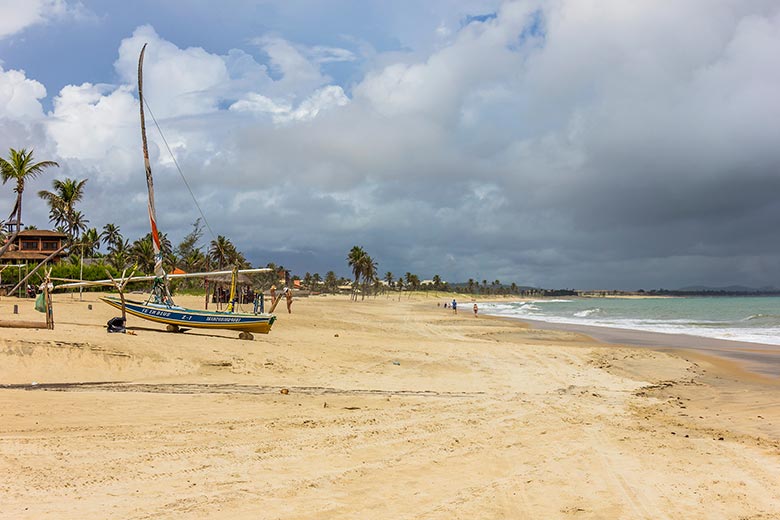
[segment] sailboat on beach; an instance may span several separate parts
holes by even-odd
[[[148,211],[155,262],[154,269],[154,276],[131,277],[118,280],[102,280],[94,282],[82,282],[62,284],[56,288],[70,288],[88,285],[113,285],[118,288],[128,282],[150,280],[154,282],[150,298],[144,302],[125,299],[120,290],[120,297],[106,296],[101,298],[105,303],[139,318],[167,325],[167,331],[178,332],[191,328],[224,329],[240,331],[240,339],[253,339],[252,333],[268,333],[276,318],[273,314],[258,313],[256,300],[254,313],[243,313],[235,312],[237,275],[241,273],[254,273],[271,271],[266,268],[198,273],[168,275],[163,268],[162,261],[161,243],[157,226],[152,173],[149,158],[145,125],[143,90],[143,63],[146,43],[140,53],[138,68],[138,88],[143,152],[148,192]],[[168,282],[169,278],[205,277],[232,274],[230,300],[226,311],[214,311],[190,309],[178,306],[174,302],[170,292]]]

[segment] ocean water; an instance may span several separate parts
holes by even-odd
[[[611,298],[591,298],[549,299],[524,302],[479,304],[481,313],[499,316],[530,319],[554,323],[564,323],[679,334],[774,345],[780,345],[780,297],[689,297],[685,298],[645,298],[633,299]]]

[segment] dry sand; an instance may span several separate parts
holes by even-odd
[[[271,334],[248,342],[227,331],[168,334],[155,325],[130,317],[135,335],[107,334],[103,325],[116,312],[87,293],[82,302],[70,295],[55,296],[56,330],[0,329],[0,383],[22,387],[0,389],[0,517],[18,519],[120,518],[383,519],[567,518],[780,519],[780,387],[775,380],[748,375],[731,364],[705,357],[602,344],[576,333],[539,330],[504,320],[474,317],[466,307],[457,315],[436,306],[435,299],[372,299],[354,304],[339,296],[295,300],[292,316],[282,312]],[[4,298],[0,303],[1,318],[41,319],[30,302]],[[202,306],[199,298],[180,298],[182,305]],[[14,303],[22,306],[20,316],[10,315]]]

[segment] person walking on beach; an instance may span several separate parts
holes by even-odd
[[[473,308],[474,316],[477,317],[478,315],[478,307],[477,303],[474,303]]]
[[[288,312],[289,313],[291,314],[291,307],[293,300],[292,289],[288,288],[287,288],[285,293]]]
[[[453,299],[451,305],[452,308],[455,314],[457,314],[457,303],[455,299]]]

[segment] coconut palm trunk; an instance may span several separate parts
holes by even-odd
[[[12,235],[0,249],[0,257],[4,254],[15,240],[21,230],[22,220],[22,197],[25,187],[26,180],[32,180],[41,174],[48,168],[54,166],[60,166],[55,161],[43,161],[36,163],[33,162],[33,150],[27,151],[26,149],[16,150],[11,148],[9,152],[9,160],[0,157],[0,174],[3,184],[12,179],[16,180],[16,185],[14,189],[17,195],[15,205],[9,217],[9,221],[15,215],[15,219],[16,229]]]

